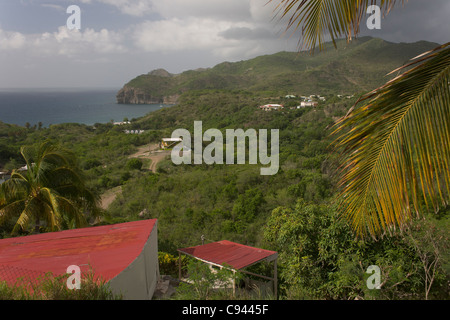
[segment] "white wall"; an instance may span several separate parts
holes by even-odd
[[[159,278],[158,246],[157,237],[157,223],[156,221],[154,227],[147,242],[146,242],[140,255],[125,269],[118,275],[108,282],[114,293],[121,293],[124,299],[131,300],[148,300],[152,298]]]

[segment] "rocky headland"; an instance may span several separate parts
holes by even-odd
[[[178,94],[166,96],[162,96],[154,95],[150,93],[146,92],[146,90],[140,88],[132,87],[126,85],[116,94],[117,103],[120,104],[176,104],[178,100],[179,96]]]

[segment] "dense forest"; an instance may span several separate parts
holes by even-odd
[[[438,213],[430,212],[412,222],[407,230],[377,239],[357,239],[347,221],[338,215],[336,208],[336,176],[340,155],[335,153],[331,147],[333,124],[355,104],[360,92],[351,92],[351,97],[338,97],[339,91],[322,93],[314,91],[290,92],[283,90],[260,90],[253,88],[189,89],[181,94],[176,105],[159,110],[120,126],[109,123],[90,126],[78,124],[61,124],[48,127],[23,127],[0,123],[0,169],[13,170],[25,165],[19,149],[23,146],[35,146],[41,142],[48,140],[72,151],[76,156],[79,167],[86,177],[88,187],[100,196],[117,186],[122,190],[109,207],[104,210],[102,219],[91,219],[91,225],[116,223],[141,219],[158,218],[159,251],[175,256],[177,248],[201,244],[202,235],[209,241],[228,240],[277,251],[279,255],[278,269],[281,299],[448,299],[450,270],[448,245],[449,207],[442,207]],[[131,157],[140,147],[159,143],[162,138],[169,137],[175,129],[184,128],[193,133],[194,121],[202,120],[203,129],[216,128],[225,133],[225,129],[279,129],[280,153],[280,167],[276,175],[261,176],[259,164],[174,165],[169,156],[157,164],[156,172],[148,170],[150,160]],[[381,290],[370,290],[365,283],[369,275],[366,271],[372,264],[381,268]],[[317,107],[296,108],[300,103],[300,95],[323,95],[326,101],[320,101]],[[16,221],[9,219],[0,226],[1,235],[8,238]],[[266,112],[258,107],[267,103],[278,103],[286,106],[281,110]],[[126,134],[124,130],[145,130],[140,134]],[[18,233],[22,236],[30,231],[25,230]],[[285,96],[293,93],[294,98]]]

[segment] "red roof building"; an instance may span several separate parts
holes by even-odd
[[[245,268],[263,260],[271,261],[277,258],[277,252],[252,247],[236,243],[226,240],[216,242],[210,243],[193,247],[178,249],[178,251],[196,258],[203,261],[219,266],[227,265],[236,270]]]
[[[249,274],[273,281],[274,285],[274,294],[277,295],[277,264],[278,252],[252,247],[236,243],[226,240],[221,240],[223,241],[214,242],[192,247],[178,249],[179,254],[185,254],[208,264],[220,267],[226,267],[240,272]],[[263,261],[274,261],[274,273],[273,278],[259,275],[243,270],[245,268]],[[181,280],[181,270],[179,270],[179,276]]]
[[[0,280],[4,281],[13,286],[20,277],[32,282],[49,272],[56,276],[66,274],[68,266],[75,265],[80,268],[82,274],[91,270],[95,277],[103,280],[109,283],[112,290],[117,293],[122,293],[125,299],[151,299],[158,280],[159,274],[157,239],[157,219],[151,219],[118,224],[68,230],[0,240]]]

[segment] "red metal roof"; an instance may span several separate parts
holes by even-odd
[[[76,265],[80,267],[82,274],[92,268],[96,277],[108,281],[116,276],[123,270],[140,254],[154,227],[157,219],[151,219],[118,224],[68,230],[21,237],[9,238],[0,240],[0,280],[6,281],[10,284],[15,284],[17,277],[24,277],[30,281],[36,280],[36,278],[50,272],[54,275],[61,275],[66,273],[68,265]]]
[[[273,259],[277,257],[277,252],[248,246],[236,243],[226,240],[225,240],[187,248],[178,249],[178,251],[196,258],[219,265],[226,264],[237,270],[244,268],[269,257]]]

